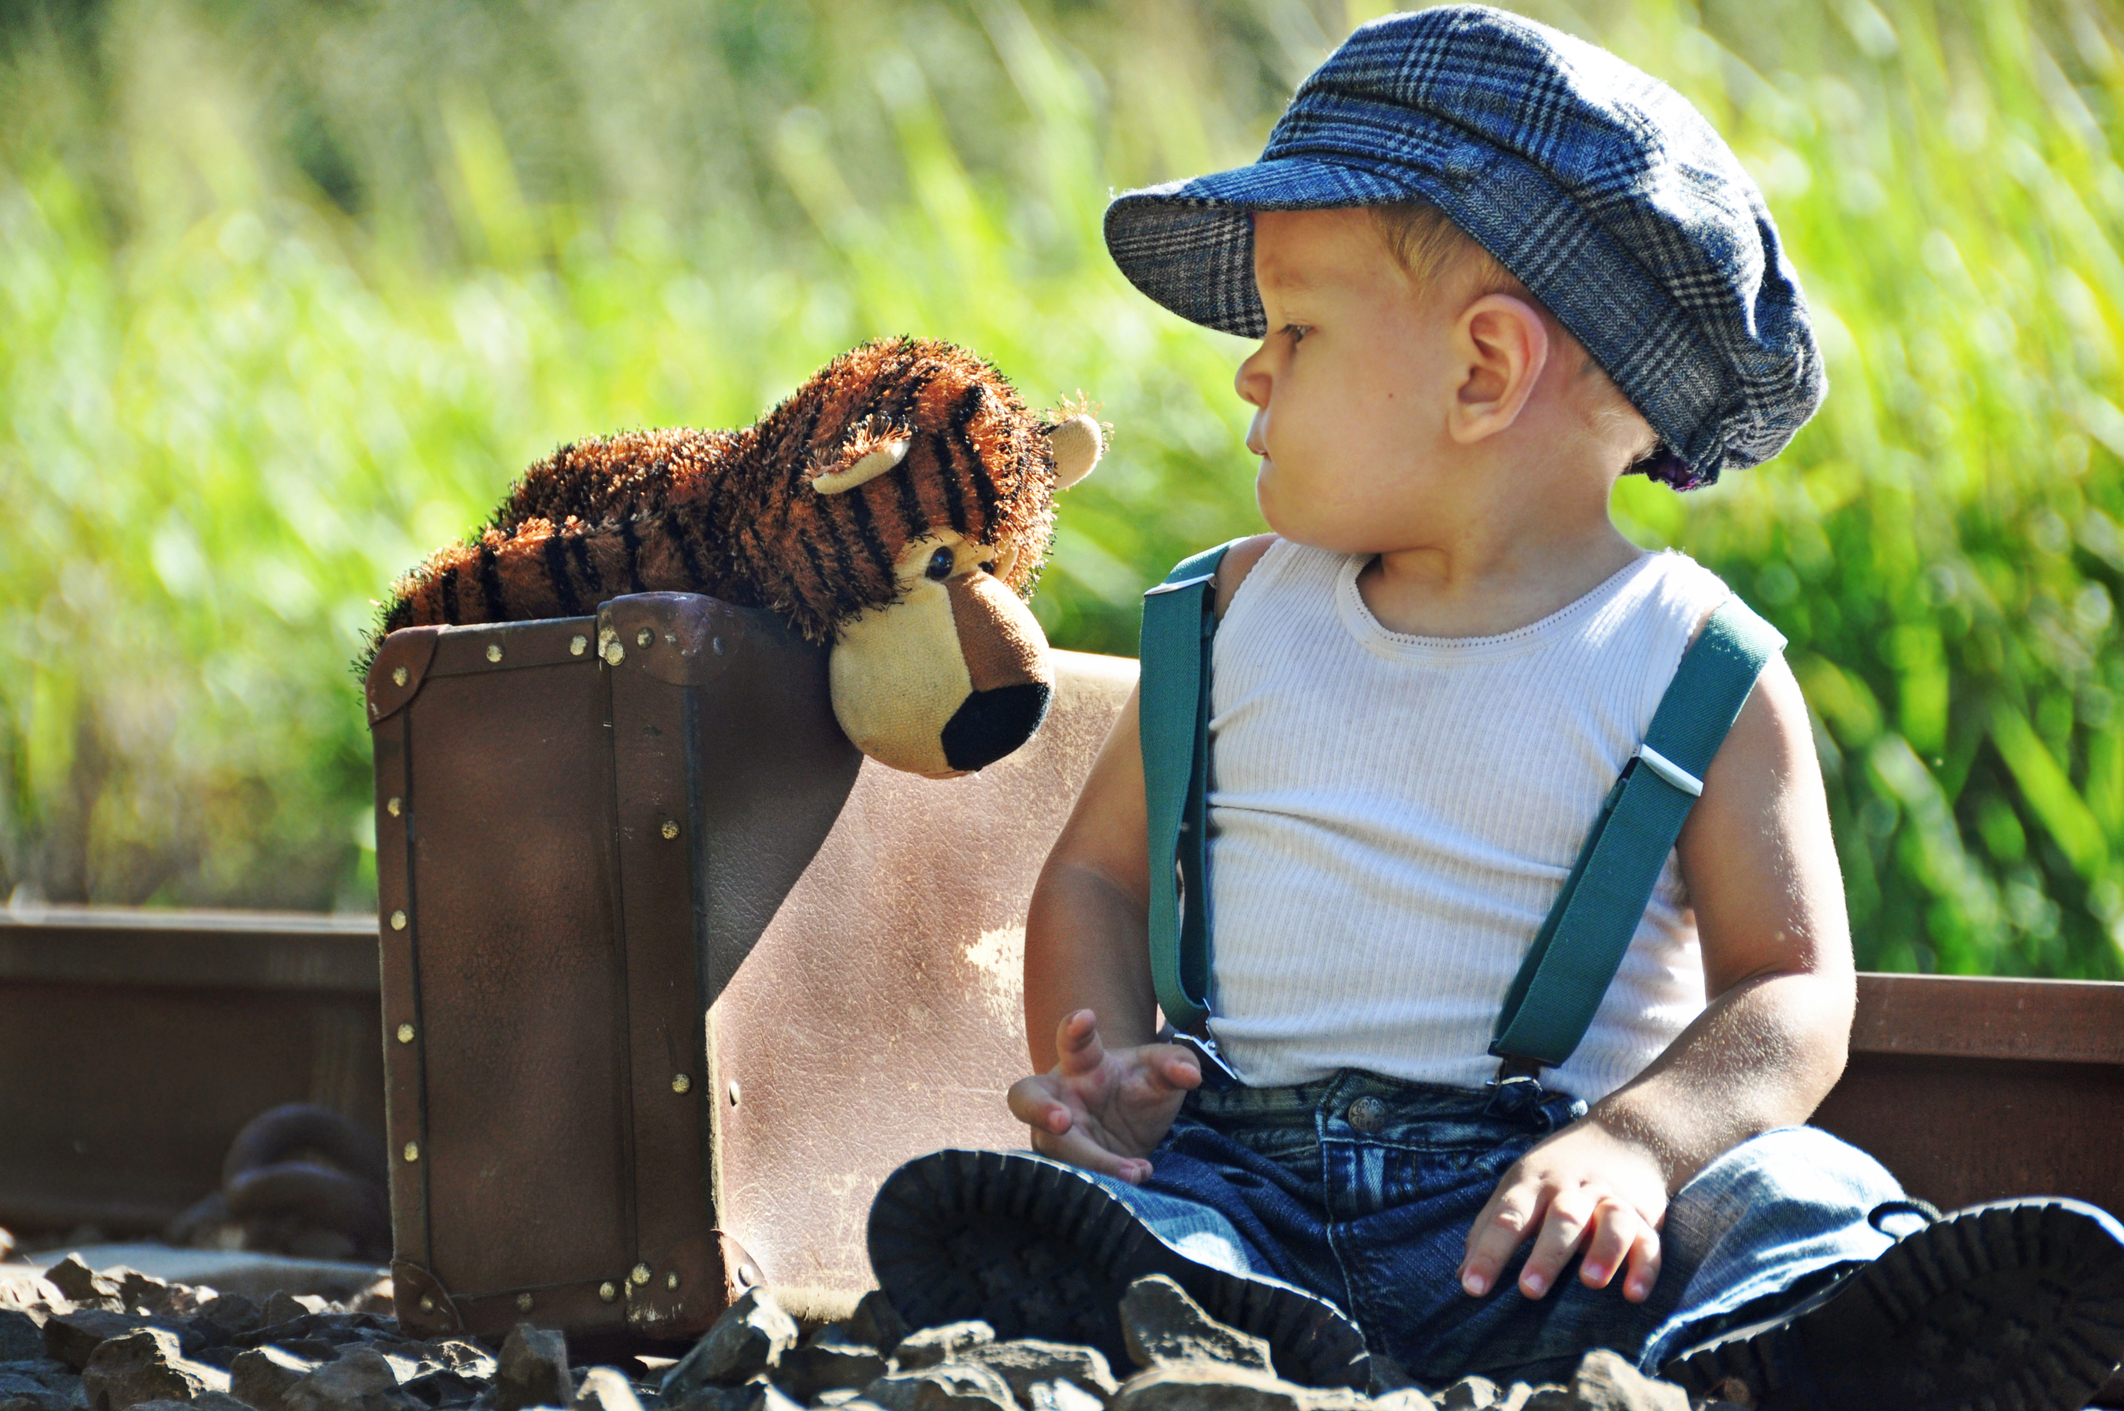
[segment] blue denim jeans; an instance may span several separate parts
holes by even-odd
[[[1155,1173],[1143,1187],[1101,1179],[1165,1240],[1199,1262],[1297,1285],[1332,1301],[1357,1321],[1374,1353],[1384,1353],[1421,1384],[1434,1387],[1475,1372],[1500,1380],[1563,1380],[1588,1349],[1613,1348],[1650,1370],[1703,1336],[1802,1296],[1841,1268],[1878,1257],[1894,1240],[1869,1218],[1908,1197],[1878,1161],[1816,1128],[1797,1127],[1770,1132],[1726,1152],[1673,1196],[1662,1227],[1662,1271],[1647,1303],[1625,1302],[1619,1277],[1604,1291],[1577,1283],[1575,1259],[1548,1297],[1530,1301],[1515,1289],[1521,1254],[1486,1299],[1467,1296],[1456,1278],[1467,1232],[1506,1169],[1535,1143],[1583,1114],[1585,1105],[1522,1082],[1483,1092],[1405,1083],[1346,1069],[1330,1079],[1300,1086],[1192,1093],[1168,1136],[1150,1156]],[[1360,1096],[1384,1103],[1385,1119],[1360,1132],[1346,1118]]]

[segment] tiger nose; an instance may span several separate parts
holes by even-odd
[[[977,571],[948,581],[946,586],[971,691],[942,729],[939,741],[950,767],[970,772],[998,760],[1027,742],[1043,721],[1052,696],[1053,670],[1045,637],[1026,605],[990,574]]]
[[[1051,700],[1051,689],[1045,682],[1033,681],[972,692],[960,706],[942,730],[941,741],[947,763],[955,770],[975,771],[1011,753],[1030,739],[1043,721]]]

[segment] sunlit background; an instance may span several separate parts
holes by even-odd
[[[1378,6],[1357,0],[256,0],[0,4],[0,899],[358,909],[374,903],[368,748],[351,662],[391,577],[483,518],[515,472],[565,439],[636,425],[748,423],[832,353],[877,334],[942,335],[989,355],[1035,404],[1083,390],[1117,429],[1100,473],[1069,496],[1035,609],[1058,646],[1132,653],[1139,591],[1185,552],[1258,527],[1231,370],[1243,346],[1157,311],[1104,258],[1098,222],[1109,191],[1249,160],[1296,81]],[[2124,174],[2117,165],[2124,54],[2119,12],[2064,0],[1744,0],[1627,4],[1531,0],[1527,13],[1601,43],[1681,88],[1728,136],[1767,193],[1812,298],[1833,384],[1827,408],[1777,462],[1690,497],[1628,481],[1617,513],[1641,544],[1681,546],[1718,571],[1784,630],[1816,715],[1862,962],[1876,968],[2124,978],[2124,667],[2114,646],[2124,521]]]

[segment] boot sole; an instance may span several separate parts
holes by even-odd
[[[2061,1200],[2016,1200],[1961,1211],[1901,1240],[1875,1261],[1823,1293],[1817,1305],[1736,1330],[1667,1364],[1661,1375],[1700,1396],[1730,1377],[1747,1383],[1767,1408],[1818,1406],[1843,1411],[2078,1411],[2101,1388],[2124,1353],[2124,1249],[2087,1207]]]
[[[1241,1277],[1191,1260],[1159,1239],[1125,1204],[1085,1174],[1058,1163],[986,1151],[944,1150],[906,1163],[885,1180],[872,1207],[866,1238],[874,1270],[889,1299],[913,1329],[975,1318],[990,1323],[999,1339],[1041,1336],[1096,1346],[1119,1369],[1130,1365],[1122,1335],[1118,1304],[1133,1280],[1158,1273],[1174,1278],[1213,1318],[1268,1341],[1278,1376],[1307,1385],[1367,1387],[1370,1368],[1362,1334],[1333,1304],[1296,1288]]]

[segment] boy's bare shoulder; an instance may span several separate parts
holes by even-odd
[[[1239,586],[1265,553],[1277,541],[1278,535],[1267,533],[1234,542],[1226,552],[1217,569],[1215,611],[1220,620],[1225,614]]]

